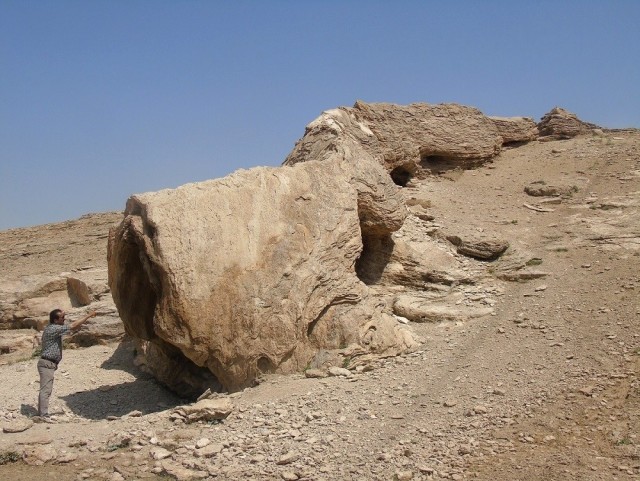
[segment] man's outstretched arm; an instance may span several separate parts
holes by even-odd
[[[71,323],[70,325],[70,329],[75,331],[76,330],[80,328],[82,324],[83,324],[89,319],[96,316],[98,314],[94,311],[93,311],[89,313],[84,317]]]

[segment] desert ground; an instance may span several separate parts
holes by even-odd
[[[366,370],[352,370],[348,375],[308,378],[303,374],[264,377],[258,386],[220,397],[232,402],[234,410],[224,421],[184,423],[172,413],[188,401],[172,394],[134,364],[133,349],[128,341],[66,350],[56,378],[52,400],[54,423],[31,423],[37,403],[38,379],[35,356],[14,357],[0,365],[0,425],[0,478],[18,481],[45,477],[58,480],[216,479],[297,480],[633,480],[640,479],[640,296],[640,132],[634,129],[583,135],[567,140],[530,143],[506,149],[493,161],[475,169],[443,171],[404,186],[407,197],[418,196],[429,199],[429,242],[447,243],[436,232],[487,233],[509,241],[510,247],[499,261],[468,261],[468,269],[483,272],[483,284],[450,286],[462,303],[492,307],[492,314],[473,319],[407,324],[422,342],[414,352],[377,361]],[[3,276],[36,273],[41,263],[15,253],[48,242],[57,225],[0,232]],[[85,264],[104,265],[108,222],[94,222],[91,215],[85,217],[86,237],[76,236],[75,259],[68,250],[48,249],[44,257],[61,271]],[[509,281],[497,278],[501,266],[526,252],[542,277]],[[566,196],[531,197],[523,188],[533,184],[571,186]],[[418,233],[409,226],[396,235],[415,238]]]

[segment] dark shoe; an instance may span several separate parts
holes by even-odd
[[[48,415],[36,416],[32,417],[32,421],[35,423],[46,423],[51,424],[55,423],[55,419],[53,419],[50,415],[46,414]]]

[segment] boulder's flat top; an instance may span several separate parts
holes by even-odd
[[[55,424],[36,424],[24,432],[0,434],[0,454],[32,447],[53,446],[59,463],[28,467],[20,463],[0,464],[0,479],[27,480],[53,473],[56,479],[153,479],[154,471],[196,476],[216,475],[216,479],[425,479],[630,480],[638,478],[640,441],[640,336],[640,132],[633,131],[580,136],[569,140],[532,143],[503,152],[489,164],[474,170],[448,172],[404,187],[406,197],[428,198],[428,211],[440,231],[465,239],[491,236],[508,240],[515,253],[527,253],[531,268],[547,272],[546,277],[525,282],[497,282],[488,269],[486,284],[460,287],[458,308],[480,304],[494,308],[494,316],[435,324],[408,324],[425,341],[417,352],[377,363],[373,370],[348,377],[306,378],[301,375],[266,378],[259,386],[229,397],[235,410],[222,424],[176,424],[168,418],[180,400],[137,371],[123,347],[103,346],[66,351],[54,385],[53,407],[63,412]],[[55,274],[84,263],[103,267],[107,229],[120,215],[106,214],[61,224],[0,232],[0,258],[4,271],[0,283],[12,274],[39,274],[45,259]],[[0,423],[7,424],[33,412],[37,390],[35,359],[0,366]],[[539,181],[576,188],[561,200],[528,196],[523,187]],[[410,223],[396,236],[418,249],[427,245]],[[494,268],[516,261],[508,251]],[[170,451],[170,458],[158,460],[163,454],[160,448]],[[206,446],[212,456],[198,457]],[[77,457],[68,464],[69,452]]]

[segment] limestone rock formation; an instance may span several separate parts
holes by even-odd
[[[197,395],[207,387],[217,387],[207,373],[212,373],[225,389],[234,390],[252,383],[261,373],[302,371],[320,348],[337,349],[354,343],[379,354],[395,354],[413,345],[413,341],[390,315],[384,314],[356,274],[355,265],[362,251],[364,238],[384,237],[400,227],[407,214],[399,190],[385,170],[354,142],[344,148],[360,157],[355,163],[350,155],[335,154],[324,162],[305,162],[291,167],[250,169],[221,179],[186,185],[177,189],[132,196],[128,201],[123,222],[110,233],[108,253],[109,285],[128,334],[152,344],[147,347],[157,361],[146,365],[159,379],[187,395]],[[189,373],[192,390],[184,386],[185,373]],[[197,372],[203,373],[199,385]]]
[[[502,117],[490,116],[489,119],[493,122],[502,138],[502,144],[509,144],[526,142],[534,140],[539,136],[538,128],[533,119],[526,117]]]
[[[95,310],[98,315],[82,326],[80,330],[74,332],[67,336],[67,343],[80,347],[86,347],[96,345],[106,344],[123,340],[125,335],[123,325],[114,306],[113,302],[110,300],[93,303],[90,308],[83,311],[71,311],[72,320],[82,316],[86,312],[90,310]]]
[[[343,107],[327,111],[307,126],[304,137],[298,142],[285,161],[286,166],[310,159],[322,160],[335,155],[336,151],[358,163],[358,158],[347,146],[358,144],[389,171],[397,184],[404,185],[414,176],[443,169],[471,167],[497,155],[504,143],[524,142],[534,139],[538,133],[532,120],[520,117],[512,119],[487,117],[475,108],[451,104],[433,105],[418,103],[405,106],[383,103],[368,104],[359,101],[351,108]]]
[[[559,107],[555,107],[549,113],[545,114],[538,125],[539,135],[549,140],[566,139],[590,132],[594,129],[599,129],[598,125],[587,123],[582,121],[574,114],[566,110]]]
[[[3,325],[6,329],[41,330],[49,323],[49,312],[55,308],[64,309],[71,320],[83,315],[89,310],[98,310],[99,316],[84,326],[82,330],[69,338],[70,343],[86,346],[119,340],[124,336],[124,329],[113,304],[106,281],[108,271],[104,268],[62,273],[56,276],[38,275],[23,278],[12,284],[13,291],[7,294],[0,308],[0,333]],[[3,333],[0,338],[6,337]]]
[[[74,272],[64,274],[66,281],[66,289],[71,303],[73,307],[87,306],[109,292],[107,281],[107,269],[103,268],[86,268],[79,269]]]
[[[397,185],[405,186],[412,176],[452,166],[466,169],[498,155],[504,143],[523,142],[536,137],[535,124],[529,119],[492,119],[473,108],[450,104],[439,105],[417,104],[406,106],[357,102],[354,107],[329,110],[309,124],[282,168],[241,171],[227,178],[129,198],[123,223],[111,232],[109,242],[109,285],[128,333],[140,340],[140,351],[146,355],[146,366],[163,382],[184,394],[196,396],[206,388],[238,389],[250,383],[262,373],[300,371],[319,351],[353,345],[364,347],[349,352],[394,353],[413,344],[381,301],[370,295],[367,285],[396,284],[417,287],[468,281],[467,275],[454,269],[455,259],[440,251],[419,254],[405,243],[393,239],[391,233],[401,228],[408,212]],[[428,203],[409,202],[416,219],[428,219]]]
[[[66,342],[80,346],[106,343],[121,340],[124,334],[124,329],[111,298],[107,282],[106,254],[106,243],[109,227],[122,217],[121,213],[88,214],[76,220],[0,232],[0,263],[3,267],[0,277],[0,351],[8,354],[0,362],[13,358],[28,357],[33,353],[34,345],[32,339],[39,341],[41,329],[49,322],[48,313],[58,307],[68,312],[68,321],[83,316],[88,310],[96,310],[99,315],[84,325],[80,331],[67,337]]]
[[[400,237],[387,239],[381,238],[369,240],[357,266],[359,277],[369,285],[390,286],[402,286],[422,290],[434,284],[439,285],[451,285],[455,283],[464,283],[469,281],[468,275],[460,270],[457,260],[448,252],[429,242],[420,243],[416,242],[408,242]]]
[[[21,330],[12,330],[3,332],[0,338],[0,354],[7,354],[19,351],[28,352],[32,351],[39,343],[39,337],[35,330],[27,329]]]

